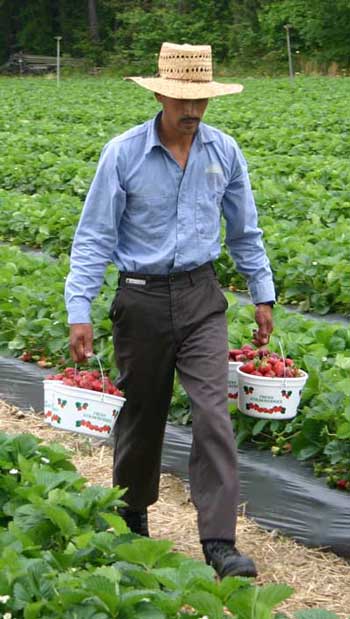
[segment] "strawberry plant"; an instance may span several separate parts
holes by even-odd
[[[82,619],[91,618],[108,619],[146,617],[157,619],[194,618],[223,619],[227,617],[238,619],[283,619],[284,615],[274,613],[274,609],[294,592],[288,585],[274,583],[257,586],[245,578],[229,577],[220,582],[216,582],[213,568],[171,550],[171,542],[140,537],[130,532],[116,509],[123,505],[121,489],[88,485],[75,469],[67,451],[58,444],[44,445],[40,440],[29,434],[14,436],[0,433],[0,487],[1,491],[0,514],[0,603],[3,617],[15,617],[19,619]],[[295,619],[337,619],[334,614],[309,609],[295,614]]]

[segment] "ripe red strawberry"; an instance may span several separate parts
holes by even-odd
[[[343,479],[339,479],[337,482],[337,487],[340,489],[347,489],[348,485],[348,484],[347,480]]]
[[[229,359],[233,361],[236,361],[236,357],[242,353],[241,349],[231,349],[229,352]]]
[[[272,371],[272,367],[270,363],[264,361],[258,368],[260,372],[264,375],[268,374],[267,373]]]
[[[103,390],[102,383],[98,380],[95,379],[91,384],[91,389],[95,391],[101,392]]]
[[[281,361],[276,361],[276,362],[274,365],[274,371],[277,377],[284,377],[285,373],[285,366],[283,362]]]
[[[244,344],[246,345],[243,345],[241,349],[243,352],[247,352],[252,350],[254,349],[252,345],[248,344]]]
[[[64,384],[68,386],[75,386],[75,381],[69,378],[63,378],[63,381],[62,379],[63,384]]]
[[[253,361],[250,361],[239,367],[240,370],[246,373],[251,374],[256,370],[256,367]]]
[[[75,368],[69,367],[64,369],[64,375],[68,377],[73,376],[77,373],[76,372]]]

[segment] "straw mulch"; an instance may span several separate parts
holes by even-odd
[[[238,522],[238,537],[240,550],[249,554],[255,559],[259,570],[258,584],[273,582],[290,584],[295,590],[295,594],[278,608],[291,618],[293,611],[303,608],[322,608],[336,612],[341,619],[348,619],[350,614],[350,564],[332,553],[307,548],[288,538],[265,531],[243,515]],[[110,447],[80,435],[54,430],[45,424],[42,416],[33,412],[25,413],[12,406],[0,401],[0,430],[13,433],[30,432],[47,442],[54,440],[62,443],[73,451],[73,460],[79,471],[91,482],[107,486],[111,484],[112,452]],[[195,511],[189,499],[188,488],[177,478],[171,475],[162,475],[160,497],[157,503],[150,508],[150,527],[152,537],[159,539],[164,538],[173,540],[175,549],[202,560],[201,548],[198,542]]]

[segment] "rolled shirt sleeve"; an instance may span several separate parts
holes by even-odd
[[[226,243],[239,272],[246,277],[252,301],[256,304],[275,300],[275,290],[269,260],[266,254],[262,238],[262,231],[258,226],[257,211],[252,191],[246,162],[239,148],[233,140],[235,153],[231,177],[222,200],[223,213],[226,221]]]
[[[103,149],[97,168],[96,173],[87,195],[79,223],[74,236],[70,260],[70,272],[67,278],[65,288],[65,300],[68,313],[68,320],[69,324],[90,322],[90,308],[92,300],[96,297],[102,284],[106,267],[110,263],[118,241],[118,228],[121,216],[125,208],[126,198],[120,179],[120,170],[117,164],[117,149],[112,139]]]

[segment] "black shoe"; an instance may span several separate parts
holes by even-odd
[[[117,509],[119,514],[125,521],[130,530],[134,533],[140,535],[147,537],[150,537],[148,527],[148,518],[147,509],[140,511],[135,511],[125,507]]]
[[[234,543],[222,540],[210,540],[202,542],[204,555],[206,560],[206,563],[214,568],[221,580],[226,576],[257,577],[257,569],[252,559],[244,555],[241,555],[235,547]]]

